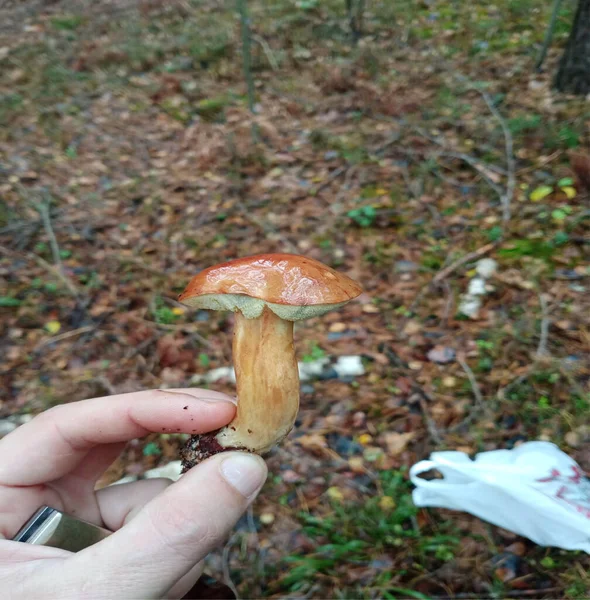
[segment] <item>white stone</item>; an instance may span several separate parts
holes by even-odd
[[[479,277],[475,277],[470,280],[468,288],[468,295],[472,296],[476,296],[485,295],[486,291],[485,280]]]
[[[353,377],[365,375],[365,370],[361,356],[355,355],[346,355],[338,357],[338,358],[334,368],[339,377]]]
[[[365,374],[365,370],[360,356],[339,356],[335,364],[334,368],[339,377],[349,376],[359,376]],[[320,377],[325,370],[330,367],[330,357],[323,357],[310,362],[298,362],[298,368],[300,381],[304,382]],[[203,374],[196,374],[191,377],[191,383],[197,385],[205,383],[214,383],[221,380],[226,380],[235,384],[236,380],[235,372],[232,367],[220,367]]]
[[[192,375],[191,384],[213,383],[223,379],[225,379],[233,383],[237,382],[233,367],[219,367],[208,372],[203,375],[199,374]]]
[[[299,375],[300,381],[308,381],[315,378],[319,377],[323,372],[325,367],[329,364],[330,358],[325,357],[309,362],[299,362],[298,365]]]
[[[465,295],[462,300],[459,307],[459,312],[471,318],[476,317],[481,307],[481,297],[477,296]]]
[[[488,258],[483,258],[478,261],[476,265],[476,271],[482,278],[487,279],[494,275],[498,267],[498,263],[494,259]]]

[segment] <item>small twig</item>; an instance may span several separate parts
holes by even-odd
[[[75,298],[79,298],[79,293],[73,282],[67,277],[56,267],[52,265],[34,253],[27,252],[20,254],[2,246],[0,246],[0,253],[11,258],[24,258],[30,261],[36,262],[40,266],[60,280],[68,290]]]
[[[73,330],[45,339],[38,343],[35,349],[36,351],[50,344],[74,337],[92,331],[96,329],[96,325],[89,325],[91,326],[86,326]]]
[[[353,165],[350,164],[346,164],[339,167],[332,171],[326,180],[325,180],[314,189],[308,192],[299,195],[292,198],[291,202],[296,202],[304,199],[310,197],[314,197],[316,196],[330,185],[334,181],[346,173],[348,169]]]
[[[348,169],[345,176],[343,185],[339,189],[337,193],[336,198],[334,202],[330,204],[330,209],[333,214],[339,214],[342,210],[342,202],[349,193],[352,188],[352,181],[358,169],[358,165],[354,165],[349,169]]]
[[[274,56],[270,47],[264,38],[255,34],[252,34],[252,39],[258,43],[262,48],[273,71],[278,71],[279,67],[278,63]]]
[[[247,521],[248,529],[252,537],[254,542],[253,547],[257,549],[256,564],[256,569],[259,574],[263,574],[264,570],[264,566],[262,558],[262,554],[260,550],[260,541],[258,533],[256,529],[254,518],[254,512],[253,507],[254,506],[250,505],[247,511]]]
[[[292,599],[295,600],[308,600],[311,598],[313,598],[315,593],[321,589],[321,585],[317,583],[316,583],[308,589],[306,593],[302,596],[297,596]]]
[[[580,398],[590,397],[590,394],[586,391],[584,389],[576,379],[569,369],[564,366],[562,361],[556,361],[554,364],[555,366],[560,372],[576,392]]]
[[[539,598],[549,593],[559,591],[562,589],[558,587],[554,587],[550,588],[525,590],[511,590],[508,595],[511,597],[520,597],[533,596]],[[473,600],[480,597],[479,595],[470,593],[454,593],[448,597],[440,596],[436,597],[436,600],[462,599]]]
[[[429,203],[422,200],[424,189],[424,177],[422,176],[418,181],[417,185],[415,185],[411,178],[408,166],[404,165],[401,170],[408,193],[419,203],[427,209],[435,223],[440,223],[440,215],[436,208]]]
[[[497,398],[501,401],[506,400],[506,395],[508,391],[515,387],[519,385],[528,379],[533,369],[533,365],[530,365],[526,370],[526,372],[520,375],[514,379],[504,387],[499,389],[496,394]]]
[[[419,402],[426,426],[429,434],[432,439],[436,445],[442,444],[443,440],[434,421],[430,415],[426,401],[422,393],[418,393],[419,398]]]
[[[252,74],[251,37],[251,31],[249,14],[247,0],[236,0],[237,8],[239,13],[242,41],[242,50],[243,72],[247,87],[247,93],[248,107],[252,115],[255,115],[255,104],[256,100],[254,79]],[[252,138],[254,143],[258,142],[260,137],[256,123],[252,121]]]
[[[75,297],[79,296],[78,290],[69,277],[65,275],[59,247],[52,225],[49,207],[47,203],[39,202],[34,205],[41,217],[42,222],[48,238],[55,266],[52,269],[64,283],[68,289]],[[30,254],[38,264],[50,266],[46,261],[34,254]]]
[[[14,231],[18,231],[22,229],[36,228],[39,227],[39,221],[21,221],[12,223],[4,227],[0,228],[0,236],[6,233],[10,233]]]
[[[123,264],[128,263],[136,266],[141,269],[154,275],[160,277],[169,277],[166,273],[144,262],[140,257],[129,255],[120,255],[116,254],[116,257],[119,263]]]
[[[497,242],[493,242],[465,255],[440,271],[435,276],[432,281],[432,284],[439,283],[461,266],[471,261],[481,257],[494,249],[498,245]]]
[[[494,105],[492,100],[486,92],[477,88],[472,88],[481,94],[493,115],[500,123],[505,138],[506,171],[502,170],[495,166],[484,163],[467,154],[449,150],[443,140],[429,134],[419,127],[412,127],[415,132],[443,148],[443,152],[438,153],[439,156],[446,156],[464,161],[477,171],[498,196],[502,207],[502,219],[505,224],[510,218],[510,212],[516,184],[516,168],[513,150],[513,137],[505,120]],[[494,171],[508,178],[505,190],[489,176],[487,171]]]
[[[63,265],[61,259],[60,250],[51,222],[50,212],[46,203],[39,203],[35,205],[41,217],[44,228],[48,237],[54,262],[58,269],[63,272]]]
[[[128,350],[124,357],[125,360],[129,360],[142,352],[148,347],[157,339],[157,335],[153,335],[139,343],[138,345]]]
[[[375,146],[369,150],[369,155],[378,155],[382,154],[385,150],[399,141],[401,137],[401,131],[395,131],[388,139]]]
[[[445,304],[444,311],[441,319],[444,323],[448,325],[448,321],[450,317],[454,302],[453,292],[449,283],[445,280],[443,284],[447,298]]]
[[[201,344],[208,347],[212,347],[212,345],[207,339],[203,337],[198,333],[197,329],[201,329],[198,325],[192,324],[170,324],[160,323],[153,321],[145,319],[139,319],[143,322],[161,329],[172,331],[183,331],[190,334],[196,338]]]
[[[253,507],[251,504],[248,508],[246,516],[247,516],[247,523],[249,531],[252,535],[255,541],[255,545],[258,546],[259,537],[256,528],[254,518]]]
[[[554,0],[553,8],[549,23],[546,32],[544,40],[539,57],[535,66],[536,70],[540,72],[549,48],[551,44],[556,24],[562,2],[562,0]]]
[[[523,174],[535,171],[548,164],[554,161],[565,153],[563,150],[557,150],[550,155],[545,157],[539,157],[536,162],[536,164],[527,167],[523,167],[517,170],[517,174]]]
[[[482,394],[476,379],[473,372],[461,355],[457,355],[457,361],[462,368],[465,372],[471,385],[472,389],[476,402],[477,406],[483,411],[485,411],[486,407]]]
[[[316,196],[333,183],[337,179],[347,173],[348,170],[354,166],[352,163],[347,163],[333,170],[327,178],[314,189],[309,192],[301,194],[291,199],[292,202],[300,201],[306,198]],[[395,132],[390,138],[369,150],[369,155],[379,155],[385,151],[389,147],[397,142],[400,138],[400,132]]]
[[[409,169],[406,162],[401,170],[404,181],[407,189],[411,197],[417,200],[422,193],[417,193],[416,187],[410,176]],[[420,187],[423,188],[423,181],[420,182]]]
[[[101,385],[106,392],[110,395],[117,395],[117,390],[105,376],[99,375],[91,380]]]
[[[529,378],[533,374],[535,367],[539,365],[538,357],[535,355],[535,360],[525,368],[524,372],[510,382],[505,386],[497,391],[496,396],[498,400],[503,401],[507,399],[507,392],[513,388],[521,384]],[[559,371],[581,398],[585,397],[587,393],[576,380],[572,373],[566,368],[561,360],[554,359],[548,363],[551,367]]]
[[[540,338],[535,357],[537,359],[543,358],[549,355],[547,348],[550,323],[549,313],[547,301],[544,294],[540,292],[539,297],[539,302],[541,310],[541,315]]]
[[[506,175],[505,171],[496,165],[483,162],[468,154],[460,152],[448,147],[444,139],[430,134],[422,128],[418,126],[413,126],[412,130],[440,147],[447,156],[462,160],[478,170],[483,169],[493,171],[501,175]]]
[[[502,218],[505,224],[510,220],[511,212],[511,203],[513,199],[516,182],[515,174],[516,170],[516,165],[514,155],[512,134],[506,121],[500,113],[488,93],[478,88],[474,88],[480,93],[490,110],[499,123],[503,132],[505,143],[505,156],[507,172],[507,180],[505,192],[501,196],[503,212]]]
[[[467,154],[451,151],[439,153],[439,156],[444,156],[461,160],[471,166],[485,181],[494,191],[501,199],[505,191],[487,174],[486,170],[492,170],[489,165],[485,165],[476,159]]]
[[[249,210],[245,203],[238,199],[237,204],[241,211],[242,216],[264,232],[266,236],[273,235],[280,241],[288,252],[297,253],[298,251],[294,244],[293,244],[276,229],[266,221],[262,221]]]
[[[238,592],[231,578],[230,571],[229,560],[231,549],[238,535],[238,532],[235,532],[227,543],[224,547],[222,555],[222,570],[224,579],[224,583],[230,588],[236,599],[236,600],[240,600]]]

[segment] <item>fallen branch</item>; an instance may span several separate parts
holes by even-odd
[[[168,277],[168,274],[146,263],[140,258],[136,256],[122,255],[116,254],[115,257],[117,261],[123,265],[126,263],[137,266],[139,268],[156,276],[166,278]]]
[[[231,578],[229,561],[231,549],[237,538],[239,534],[238,532],[235,532],[227,543],[224,547],[222,554],[222,569],[224,581],[225,585],[227,585],[235,596],[236,600],[240,600],[240,598],[236,587]]]
[[[299,201],[309,197],[313,197],[318,195],[322,191],[327,188],[330,184],[341,176],[345,174],[352,165],[348,163],[343,165],[332,171],[326,180],[325,180],[320,184],[313,190],[307,193],[301,194],[293,198],[292,201],[293,202]]]
[[[191,335],[203,345],[207,347],[212,347],[212,344],[208,340],[198,333],[199,326],[195,324],[171,324],[159,323],[155,321],[151,321],[146,319],[138,319],[142,322],[164,330],[173,331],[182,331]]]
[[[106,377],[102,375],[94,377],[91,381],[95,382],[102,386],[105,391],[110,395],[115,395],[119,392],[116,389]]]
[[[438,156],[443,156],[463,161],[469,165],[478,173],[500,198],[502,198],[504,194],[502,187],[495,182],[486,171],[488,170],[492,170],[489,165],[485,165],[473,157],[467,154],[453,151],[438,152]]]
[[[33,205],[39,213],[46,233],[48,238],[54,263],[54,267],[45,260],[33,253],[25,253],[26,257],[36,262],[57,276],[64,284],[73,296],[79,298],[79,291],[75,285],[65,273],[61,259],[60,251],[56,236],[52,226],[49,208],[45,202],[33,203]]]
[[[523,167],[517,170],[517,174],[523,174],[531,172],[537,170],[542,167],[554,161],[565,153],[563,150],[557,150],[550,155],[545,157],[538,157],[536,164],[527,167]]]
[[[477,405],[482,412],[485,411],[486,407],[482,394],[474,374],[473,372],[461,355],[457,355],[457,361],[463,369],[467,376],[471,386]]]
[[[426,426],[429,434],[432,439],[436,445],[442,444],[443,440],[434,421],[430,415],[426,401],[422,393],[418,393],[419,398],[419,402]]]
[[[511,206],[516,186],[516,164],[514,156],[514,147],[513,136],[507,123],[496,107],[492,99],[486,91],[470,84],[470,88],[479,93],[486,103],[490,111],[499,123],[503,133],[505,145],[505,151],[506,171],[501,170],[494,166],[486,164],[465,153],[457,152],[453,150],[449,151],[444,141],[439,138],[432,136],[419,127],[412,127],[418,134],[433,142],[446,151],[439,155],[447,156],[464,161],[477,171],[498,196],[502,207],[502,220],[505,224],[510,220],[511,212]],[[495,171],[506,177],[506,187],[504,188],[497,183],[488,175],[487,171]]]
[[[247,97],[248,107],[252,115],[256,115],[255,106],[256,100],[254,79],[252,73],[251,38],[251,33],[250,20],[247,0],[236,0],[236,4],[240,19],[240,23],[242,42],[242,67],[247,89]],[[259,135],[258,128],[255,122],[252,122],[252,139],[255,145],[259,140]]]
[[[63,272],[63,265],[61,259],[61,255],[58,243],[51,222],[50,212],[46,203],[39,203],[35,205],[41,217],[42,222],[47,235],[52,253],[54,263],[59,270]]]
[[[449,320],[454,303],[454,299],[452,290],[450,285],[448,281],[444,281],[443,285],[447,298],[445,304],[443,315],[441,320],[447,325],[449,324]]]
[[[432,284],[439,283],[461,266],[471,261],[479,258],[492,251],[498,244],[497,242],[493,242],[465,255],[437,273],[431,282]]]
[[[47,345],[87,333],[96,329],[96,325],[92,325],[83,327],[60,334],[43,340],[36,345],[35,351],[39,350]]]
[[[297,254],[298,250],[295,245],[286,238],[277,230],[271,225],[265,221],[261,220],[250,211],[243,201],[238,200],[237,203],[244,218],[257,227],[268,237],[271,235],[275,236],[281,243],[288,252]]]
[[[397,131],[390,136],[390,138],[381,143],[377,145],[369,151],[369,154],[376,155],[382,154],[385,150],[400,140],[401,136],[401,132]]]
[[[75,298],[79,298],[79,292],[77,288],[73,282],[60,270],[46,261],[42,258],[33,253],[27,253],[24,255],[31,260],[35,261],[39,265],[47,270],[58,278]]]
[[[255,34],[252,34],[252,39],[258,43],[262,48],[273,71],[279,71],[279,66],[270,47],[264,38]]]
[[[46,261],[44,259],[33,253],[28,252],[20,253],[16,252],[2,246],[0,246],[0,253],[11,258],[22,258],[36,263],[58,279],[59,279],[71,294],[74,298],[79,298],[79,292],[74,283],[57,268]]]
[[[546,597],[550,593],[559,591],[563,591],[558,587],[548,587],[548,588],[521,590],[511,590],[509,595],[512,597],[525,597],[532,596],[536,598]],[[471,600],[475,597],[472,593],[454,593],[447,598]],[[448,600],[444,597],[439,597],[440,600]]]
[[[525,373],[523,373],[514,379],[505,386],[497,390],[496,396],[498,400],[503,401],[507,399],[506,395],[508,391],[515,387],[519,385],[528,379],[533,369],[533,365],[529,365],[526,369]]]
[[[301,194],[291,199],[292,202],[300,201],[306,198],[316,196],[333,183],[337,179],[347,173],[347,171],[354,165],[351,163],[346,163],[331,172],[327,179],[320,184],[313,190],[307,193]],[[389,147],[399,141],[401,135],[399,132],[395,132],[388,140],[377,145],[373,148],[369,150],[369,155],[377,156],[385,151]]]
[[[505,171],[496,165],[486,163],[466,153],[460,152],[448,147],[444,140],[436,136],[432,136],[419,126],[415,126],[411,128],[418,134],[439,146],[444,151],[443,155],[463,161],[470,165],[481,174],[486,177],[486,170],[492,171],[504,176],[507,175]]]
[[[550,323],[548,306],[544,293],[539,293],[539,301],[542,319],[541,318],[540,337],[539,344],[535,356],[537,360],[548,356],[549,354],[547,349],[549,330]]]
[[[507,172],[507,176],[506,189],[500,196],[503,212],[502,217],[505,224],[510,220],[511,212],[511,204],[514,196],[514,192],[516,185],[516,177],[515,179],[516,165],[514,156],[513,141],[512,133],[506,121],[500,113],[488,93],[480,89],[474,88],[480,93],[490,110],[499,123],[503,132],[505,143],[505,156]]]
[[[254,543],[250,542],[249,546],[257,549],[255,562],[256,566],[256,570],[259,576],[262,576],[264,572],[264,561],[263,554],[260,549],[260,539],[256,527],[254,519],[254,513],[253,506],[250,504],[246,513],[248,529]]]
[[[535,67],[538,73],[540,72],[553,38],[554,32],[562,2],[562,0],[554,0],[552,12],[545,36],[543,44]]]

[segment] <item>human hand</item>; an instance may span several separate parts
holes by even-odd
[[[2,598],[17,600],[33,598],[67,600],[180,598],[192,587],[202,572],[202,560],[226,536],[258,492],[266,477],[266,465],[259,456],[237,452],[225,452],[211,458],[186,473],[175,484],[166,479],[150,479],[94,490],[96,482],[120,453],[127,441],[154,432],[204,433],[222,427],[234,417],[235,407],[229,396],[207,390],[185,389],[181,390],[153,390],[82,401],[50,408],[0,441],[0,589]],[[50,547],[10,541],[23,524],[43,504],[114,531],[107,538],[77,553]]]

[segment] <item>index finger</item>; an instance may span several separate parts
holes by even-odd
[[[36,485],[60,478],[78,465],[92,448],[99,445],[125,442],[152,432],[201,433],[214,430],[228,423],[235,413],[235,402],[228,396],[214,391],[191,388],[175,390],[156,390],[137,392],[93,399],[62,405],[49,409],[7,436],[0,441],[0,485]]]

